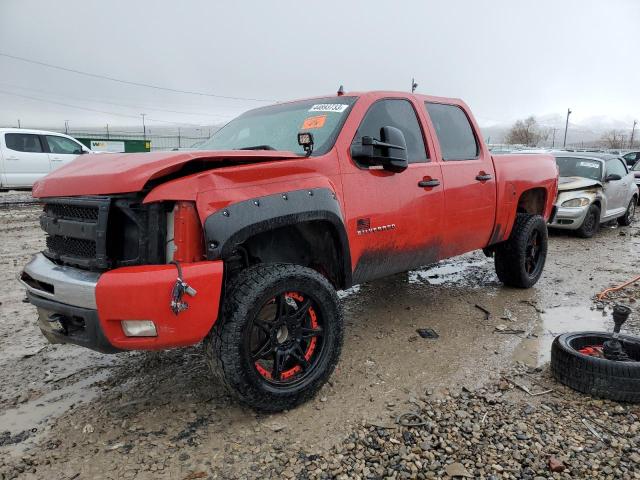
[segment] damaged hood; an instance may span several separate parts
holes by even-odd
[[[595,187],[602,187],[602,183],[596,180],[584,177],[559,177],[558,190],[559,192],[575,190],[580,190]]]
[[[191,166],[197,166],[197,172],[234,164],[241,164],[290,159],[300,159],[301,157],[291,152],[275,151],[235,150],[233,151],[182,151],[120,154],[90,154],[82,155],[70,163],[54,171],[34,184],[32,195],[38,197],[93,195],[101,195],[141,191],[149,181],[161,179],[185,169],[186,174],[191,173]]]

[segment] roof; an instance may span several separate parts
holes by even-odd
[[[557,157],[581,158],[586,159],[599,160],[604,161],[612,159],[620,159],[619,155],[597,152],[573,152],[563,151],[552,151],[551,154]]]
[[[73,138],[68,135],[58,132],[40,130],[20,128],[0,128],[0,133],[19,133],[28,134],[47,135],[51,135],[64,136],[68,137]]]

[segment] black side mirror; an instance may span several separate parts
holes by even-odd
[[[623,178],[618,174],[610,174],[605,177],[605,182],[607,182],[620,180]]]
[[[405,170],[408,166],[408,161],[406,144],[406,140],[402,131],[395,127],[389,126],[381,127],[380,134],[380,140],[367,136],[362,137],[361,141],[361,145],[353,145],[351,149],[351,154],[354,159],[357,159],[372,167],[379,166],[386,170],[397,173]]]

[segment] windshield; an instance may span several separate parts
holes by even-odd
[[[356,97],[340,96],[279,104],[248,111],[230,122],[197,148],[203,150],[237,150],[241,149],[289,151],[305,155],[303,147],[298,145],[297,134],[302,131],[312,132],[314,140],[313,155],[322,155],[331,149]]]
[[[559,169],[559,173],[561,177],[581,177],[601,181],[602,177],[602,162],[595,160],[581,158],[563,157],[557,157],[556,162]]]

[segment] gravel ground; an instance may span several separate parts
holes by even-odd
[[[583,240],[561,233],[551,235],[549,258],[542,280],[531,290],[504,289],[495,278],[493,262],[479,253],[464,255],[438,265],[364,285],[342,293],[346,325],[344,353],[333,377],[314,400],[292,411],[265,417],[239,406],[215,383],[204,362],[200,346],[158,353],[140,352],[106,356],[74,346],[48,345],[37,330],[34,307],[23,302],[24,292],[14,279],[31,255],[43,248],[44,238],[38,226],[39,211],[23,193],[0,194],[0,206],[8,195],[15,205],[0,208],[0,283],[5,286],[0,303],[0,479],[9,478],[334,478],[445,478],[457,472],[479,478],[637,478],[637,407],[593,400],[557,385],[545,371],[553,336],[566,331],[611,328],[610,312],[612,301],[627,303],[634,308],[627,330],[638,333],[640,324],[636,303],[640,290],[636,286],[618,293],[600,305],[593,300],[596,293],[640,274],[636,260],[640,252],[639,228],[604,228],[594,239]],[[410,428],[396,424],[399,415],[415,412],[425,424]],[[421,339],[415,332],[420,327],[433,327],[441,336],[436,340]],[[532,398],[502,376],[538,391],[554,390]],[[550,456],[565,466],[563,472],[549,470]],[[602,439],[591,433],[582,418]]]

